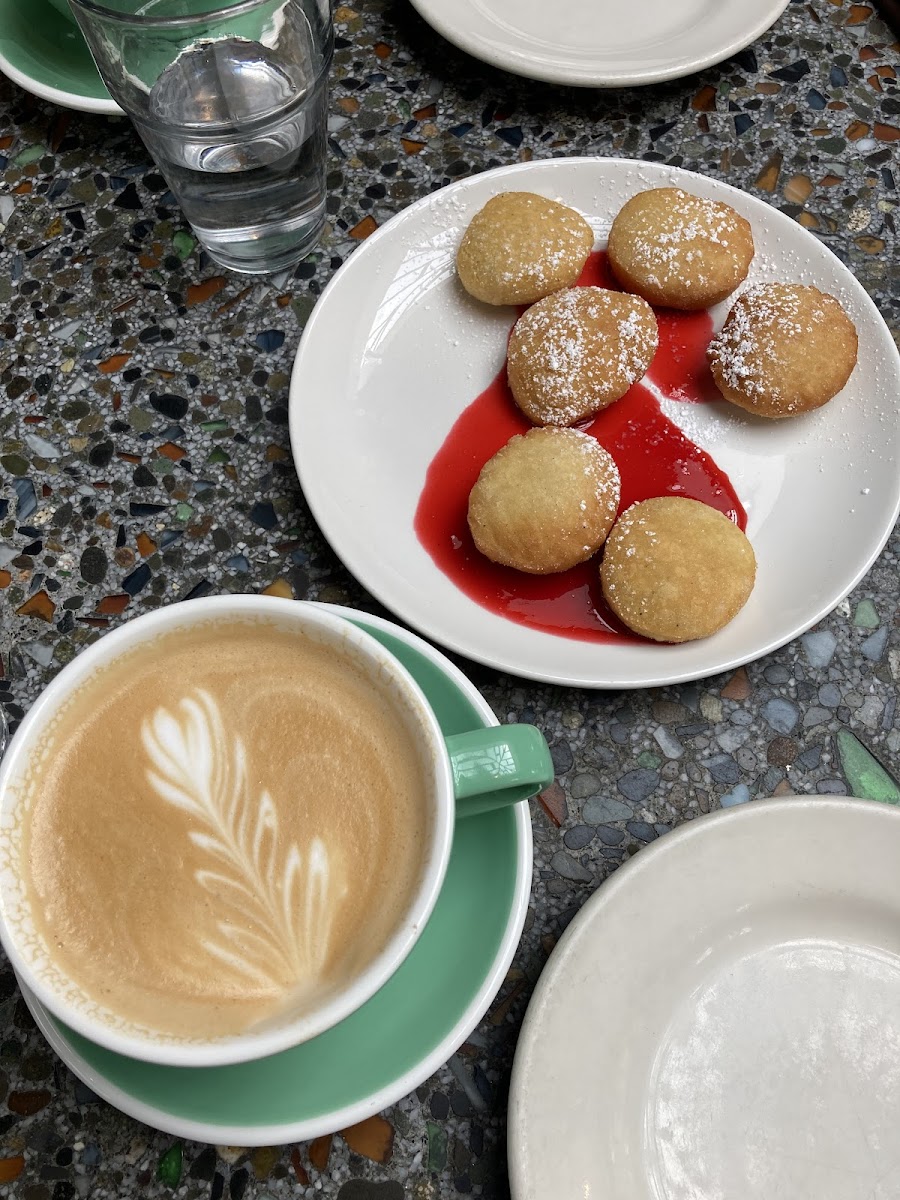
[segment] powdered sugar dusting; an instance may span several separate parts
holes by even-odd
[[[461,280],[471,293],[492,303],[527,303],[575,282],[593,245],[594,235],[587,221],[575,210],[548,198],[528,192],[507,192],[493,197],[475,216],[463,236],[457,261]]]
[[[748,228],[742,218],[726,204],[694,195],[677,188],[665,188],[641,193],[628,202],[613,224],[611,239],[614,255],[622,255],[620,264],[628,275],[655,289],[677,291],[710,288],[718,292],[723,262],[733,261],[736,270],[746,269],[748,248],[752,256],[752,240],[748,243]],[[739,273],[734,284],[743,276]]]
[[[647,303],[639,298],[593,286],[558,292],[532,306],[517,322],[509,347],[509,379],[516,400],[530,418],[544,424],[569,425],[602,408],[622,396],[645,372],[657,349],[658,334],[655,316]]]
[[[658,544],[658,533],[655,527],[648,518],[646,508],[643,502],[637,502],[629,507],[617,520],[615,530],[617,541],[626,540],[630,542],[625,551],[626,556],[633,557],[640,553],[641,543],[651,546]]]
[[[756,284],[747,288],[737,300],[723,327],[710,343],[708,352],[710,364],[724,386],[752,400],[765,398],[790,413],[796,406],[780,373],[785,347],[797,340],[820,334],[827,319],[825,307],[809,305],[808,298],[814,290],[801,285],[779,284]]]
[[[583,469],[592,486],[596,499],[603,501],[613,497],[617,506],[620,489],[620,473],[614,459],[594,438],[580,431],[579,430],[552,430],[554,434],[563,435],[578,451],[584,458]]]
[[[660,273],[667,276],[682,261],[692,265],[700,283],[707,284],[708,278],[704,265],[704,251],[710,244],[730,250],[736,247],[736,214],[725,204],[686,193],[680,189],[671,189],[671,202],[667,213],[668,227],[660,228],[653,225],[635,230],[631,242],[632,254],[644,269],[651,271],[663,269]]]
[[[514,436],[495,458],[505,454],[509,449],[518,447],[517,454],[525,450],[526,445],[533,453],[541,455],[547,468],[555,460],[558,466],[574,466],[577,473],[582,473],[589,481],[594,498],[605,503],[608,499],[613,498],[617,507],[620,488],[620,475],[616,462],[606,449],[593,437],[579,430],[551,427],[533,429],[524,434]],[[549,444],[556,453],[552,458],[544,452]],[[587,509],[587,502],[583,498],[578,505],[583,512]],[[533,458],[533,465],[537,467],[537,458]]]

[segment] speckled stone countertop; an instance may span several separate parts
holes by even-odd
[[[900,117],[898,44],[868,5],[829,0],[795,3],[756,45],[701,75],[651,88],[606,93],[573,91],[522,81],[471,61],[434,35],[406,3],[370,2],[336,9],[338,39],[330,120],[329,227],[321,249],[289,275],[259,284],[221,274],[202,257],[129,123],[56,110],[0,80],[0,701],[13,725],[58,669],[105,630],[161,604],[212,592],[263,591],[378,609],[326,546],[307,511],[291,465],[286,428],[288,376],[300,333],[322,287],[364,237],[410,201],[455,179],[498,165],[554,155],[613,154],[673,163],[729,180],[796,218],[847,262],[874,298],[896,336],[900,330],[900,276],[895,235]],[[8,968],[0,968],[0,1195],[35,1200],[117,1196],[265,1198],[310,1193],[359,1200],[506,1195],[504,1113],[515,1038],[533,985],[562,928],[604,877],[639,847],[697,813],[771,794],[851,791],[836,745],[837,732],[847,727],[896,774],[900,773],[900,726],[896,715],[898,543],[897,535],[850,598],[804,638],[728,677],[658,691],[600,693],[539,686],[461,662],[501,718],[534,720],[551,741],[558,780],[532,809],[536,848],[532,905],[516,960],[491,1011],[461,1052],[413,1095],[385,1113],[394,1139],[359,1155],[338,1135],[311,1158],[307,1145],[246,1150],[178,1142],[119,1114],[74,1079],[36,1032]]]

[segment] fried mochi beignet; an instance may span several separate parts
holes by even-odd
[[[756,561],[752,546],[743,532],[719,511],[692,499],[668,496],[649,499],[630,506],[617,521],[607,539],[600,571],[603,594],[614,614],[633,631],[656,641],[675,643],[708,637],[732,620],[748,600],[755,581]]]
[[[594,234],[588,222],[576,211],[553,200],[528,192],[505,192],[494,197],[474,216],[464,234],[457,252],[456,267],[462,286],[475,298],[491,305],[529,304],[577,281],[593,248]]]
[[[611,269],[622,286],[654,304],[684,310],[703,310],[725,299],[745,280],[755,251],[750,224],[729,205],[693,195],[676,187],[642,191],[627,201],[614,220],[610,230],[607,251]]]
[[[749,287],[736,301],[721,331],[712,339],[706,356],[717,387],[728,401],[760,416],[779,419],[813,410],[827,403],[844,388],[856,364],[858,347],[857,330],[836,298],[813,287],[797,284],[773,283]]]
[[[517,321],[509,341],[507,365],[508,381],[517,405],[534,424],[568,426],[592,416],[623,396],[646,372],[658,348],[658,327],[652,308],[640,297],[595,287],[580,287],[557,292],[532,305]]]
[[[489,559],[529,574],[550,574],[563,571],[591,557],[602,544],[615,520],[620,496],[620,475],[613,459],[594,438],[575,430],[546,427],[515,436],[485,464],[469,496],[468,524],[477,548]]]

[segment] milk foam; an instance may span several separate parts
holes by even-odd
[[[192,875],[198,887],[218,897],[224,915],[215,920],[214,928],[198,932],[198,940],[207,952],[222,960],[226,968],[262,985],[278,987],[279,978],[290,977],[296,985],[318,982],[328,957],[335,913],[347,890],[346,880],[335,878],[326,841],[315,835],[302,850],[296,839],[279,837],[279,815],[268,789],[254,795],[247,777],[247,755],[243,740],[228,730],[218,703],[208,691],[197,689],[179,702],[177,716],[161,706],[141,727],[142,742],[151,764],[145,776],[160,799],[186,811],[199,826],[186,834],[202,856]]]
[[[223,1036],[269,1023],[287,1008],[302,1013],[342,988],[376,957],[396,930],[416,891],[431,838],[427,772],[417,738],[381,686],[336,648],[262,622],[236,619],[165,634],[99,672],[81,687],[53,724],[39,765],[26,782],[22,846],[29,903],[47,954],[91,1002],[128,1024],[187,1039]]]

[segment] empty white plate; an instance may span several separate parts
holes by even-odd
[[[647,84],[687,75],[729,57],[759,37],[778,18],[790,0],[632,0],[628,3],[612,0],[482,0],[410,0],[419,13],[442,36],[476,58],[519,75],[560,84],[601,87]]]
[[[866,801],[830,798],[762,801],[691,822],[640,852],[590,899],[563,935],[541,976],[522,1028],[512,1079],[509,1125],[509,1162],[514,1200],[896,1200],[900,1186],[900,810]]]

